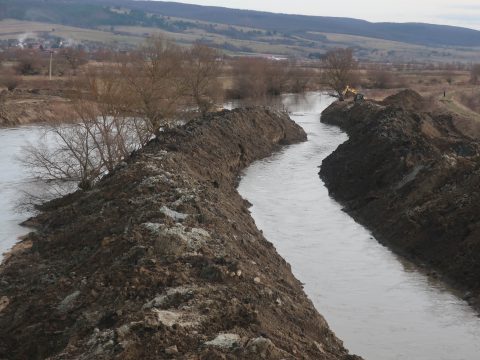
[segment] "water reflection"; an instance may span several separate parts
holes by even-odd
[[[294,119],[309,133],[309,141],[291,146],[272,157],[253,164],[246,172],[239,186],[239,192],[253,204],[251,210],[257,224],[282,255],[291,263],[294,273],[305,284],[305,289],[318,309],[328,320],[332,328],[352,351],[372,360],[408,359],[425,360],[477,360],[480,349],[480,321],[473,310],[441,283],[426,276],[410,263],[402,261],[374,239],[371,234],[341,210],[341,206],[331,199],[318,176],[318,167],[323,159],[348,138],[339,129],[319,122],[320,112],[333,100],[319,94],[309,94],[304,98],[288,95],[282,100]]]
[[[0,238],[0,260],[2,254],[11,248],[17,242],[19,237],[29,232],[29,229],[18,225],[27,219],[31,214],[25,211],[25,207],[20,207],[22,197],[25,191],[30,192],[38,185],[33,179],[29,178],[26,170],[17,159],[26,143],[35,141],[43,135],[43,131],[41,127],[19,127],[21,128],[0,129]]]

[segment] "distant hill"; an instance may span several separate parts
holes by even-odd
[[[189,44],[195,41],[200,41],[233,53],[262,53],[309,57],[320,56],[332,47],[352,47],[359,58],[377,61],[414,61],[418,60],[437,61],[474,61],[480,53],[480,31],[459,27],[414,23],[372,23],[368,21],[346,18],[280,14],[158,1],[108,0],[0,0],[0,19],[13,19],[28,22],[43,23],[90,29],[86,40],[102,42],[110,40],[116,44],[127,43],[131,45],[148,35],[160,31],[179,42]],[[0,25],[0,39],[6,39],[14,32],[3,33]],[[26,26],[25,32],[29,31],[27,23],[20,23]]]
[[[314,31],[362,36],[429,46],[447,45],[456,46],[480,46],[480,31],[459,27],[418,23],[372,23],[367,21],[348,18],[312,16],[281,14],[246,10],[240,10],[217,7],[192,5],[172,2],[154,1],[137,1],[133,2],[122,0],[121,2],[142,10],[166,15],[226,24],[264,29],[290,33]],[[97,3],[103,3],[106,1],[98,0]],[[120,1],[109,1],[114,4]]]

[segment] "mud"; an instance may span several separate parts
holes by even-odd
[[[245,109],[221,112],[204,120],[195,120],[180,128],[168,132],[132,157],[90,191],[77,193],[44,205],[40,215],[28,222],[38,230],[25,238],[9,255],[0,268],[0,358],[11,359],[316,359],[359,359],[346,351],[304,293],[300,282],[294,278],[288,265],[258,230],[248,211],[248,203],[241,198],[235,188],[240,171],[255,160],[268,156],[283,145],[306,140],[305,132],[284,114],[268,110]]]
[[[380,241],[425,268],[433,277],[440,277],[463,291],[465,299],[478,308],[480,301],[480,219],[480,169],[479,144],[475,137],[465,134],[456,116],[440,110],[413,91],[406,90],[381,102],[368,101],[358,104],[337,102],[324,111],[321,121],[339,126],[348,133],[349,139],[323,162],[320,173],[332,196],[343,204],[346,210],[358,221],[367,226]]]

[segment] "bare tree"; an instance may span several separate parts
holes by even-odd
[[[306,91],[310,85],[311,79],[315,77],[315,69],[310,69],[304,68],[300,66],[294,62],[289,62],[288,80],[288,90],[293,93],[302,93]]]
[[[371,87],[381,89],[386,89],[393,88],[395,84],[394,77],[391,69],[383,68],[368,71],[368,77],[372,80]]]
[[[87,57],[86,53],[82,50],[73,48],[64,48],[60,51],[60,55],[65,61],[69,66],[73,73],[73,75],[76,75],[76,72],[78,68],[82,65],[86,64],[88,60]]]
[[[265,60],[265,78],[267,89],[267,95],[277,96],[283,93],[287,90],[289,79],[290,64],[286,61],[270,60]]]
[[[128,156],[134,150],[145,145],[150,140],[151,136],[144,121],[127,116],[129,111],[127,107],[129,94],[115,69],[108,66],[102,66],[86,72],[84,79],[72,100],[72,104],[75,116],[89,134],[104,168],[108,171],[112,171],[118,163]]]
[[[4,90],[0,92],[0,123],[8,124],[11,123],[11,120],[6,106],[8,97],[8,92]]]
[[[175,119],[182,94],[181,68],[182,64],[182,55],[180,49],[161,37],[153,37],[148,40],[147,44],[138,51],[121,59],[119,63],[119,69],[121,76],[124,80],[129,96],[129,106],[135,117],[145,120],[149,126],[152,134],[160,136],[162,129],[171,126]]]
[[[39,75],[47,68],[46,64],[46,60],[40,52],[31,50],[18,50],[15,54],[16,63],[15,68],[17,74],[22,75]]]
[[[35,145],[29,145],[24,148],[24,154],[22,161],[34,177],[48,183],[53,187],[64,190],[59,184],[63,184],[76,183],[81,190],[89,190],[102,173],[102,164],[100,160],[96,155],[92,140],[90,134],[92,130],[88,128],[90,124],[81,122],[73,124],[50,123],[46,131],[42,141]]]
[[[478,84],[480,79],[480,64],[474,64],[471,69],[470,76],[470,82],[473,84]]]
[[[264,59],[254,58],[240,58],[233,63],[233,80],[234,78],[232,89],[233,97],[244,99],[248,98],[255,99],[259,99],[265,97],[267,93],[266,70],[266,62]]]
[[[35,177],[51,184],[53,188],[70,190],[71,186],[57,186],[61,184],[67,184],[76,183],[79,189],[86,190],[90,189],[102,175],[110,172],[133,151],[143,146],[149,139],[149,132],[144,122],[140,123],[125,115],[125,99],[129,96],[125,92],[124,85],[117,73],[110,68],[98,68],[93,71],[88,72],[82,80],[75,83],[75,90],[69,106],[61,109],[55,114],[50,117],[45,136],[47,140],[25,148],[23,162]]]
[[[218,78],[223,62],[219,53],[215,50],[200,44],[195,44],[186,54],[186,67],[184,73],[184,82],[185,94],[192,99],[203,117],[212,109],[217,101],[221,100],[221,96],[223,92]]]
[[[313,69],[306,69],[291,61],[281,60],[275,60],[256,58],[242,58],[232,62],[233,74],[233,82],[231,95],[233,98],[254,99],[262,99],[268,96],[277,96],[283,93],[288,92],[300,93],[305,91],[308,85],[309,81],[314,75]]]
[[[86,70],[84,76],[75,79],[72,83],[73,91],[69,105],[50,117],[46,137],[48,141],[26,148],[24,162],[36,177],[51,184],[60,190],[71,187],[56,186],[63,183],[70,184],[75,183],[81,190],[89,190],[103,175],[111,172],[134,151],[142,147],[155,136],[160,136],[163,129],[172,125],[176,117],[182,98],[186,93],[193,98],[203,113],[209,110],[213,103],[213,93],[219,69],[216,53],[199,45],[186,53],[192,59],[184,57],[185,53],[162,38],[153,38],[139,50],[118,59],[116,63],[92,67]]]
[[[357,66],[357,62],[354,58],[352,49],[343,49],[339,48],[339,49],[332,50],[327,53],[324,59],[324,74],[327,85],[335,92],[335,96],[339,98],[342,102],[344,100],[343,91],[349,85],[355,85],[351,83],[354,78],[354,71]]]
[[[0,77],[0,85],[1,85],[7,88],[7,90],[11,92],[12,91],[16,89],[21,83],[22,82],[22,78],[12,73],[6,73]]]
[[[234,79],[233,90],[235,97],[242,98],[261,99],[268,95],[275,96],[280,94],[287,90],[289,79],[289,73],[290,67],[288,62],[284,61],[275,61],[258,58],[243,58],[238,60],[233,64],[234,68]]]

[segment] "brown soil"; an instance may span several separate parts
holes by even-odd
[[[8,127],[45,122],[52,118],[53,116],[60,107],[67,103],[67,101],[62,90],[54,91],[48,91],[37,89],[17,89],[11,92],[0,90],[0,127]],[[72,119],[65,119],[66,122]]]
[[[480,206],[480,169],[479,144],[476,137],[465,133],[465,119],[438,109],[415,92],[406,90],[381,102],[367,101],[359,104],[345,103],[335,103],[323,113],[322,122],[340,126],[348,132],[350,138],[324,161],[320,173],[332,195],[344,204],[345,208],[353,217],[370,228],[378,239],[421,265],[425,264],[433,276],[440,276],[467,292],[464,297],[476,306],[480,304]]]
[[[37,225],[38,231],[29,235],[9,256],[0,269],[0,358],[13,359],[311,359],[360,359],[348,354],[304,293],[300,282],[294,278],[288,265],[259,231],[249,213],[247,203],[237,193],[235,186],[239,172],[253,161],[269,155],[283,145],[306,140],[305,132],[284,114],[267,110],[249,109],[221,112],[205,120],[196,120],[179,129],[165,133],[163,139],[152,142],[144,151],[136,153],[90,192],[79,192],[45,205],[42,213],[28,223]]]

